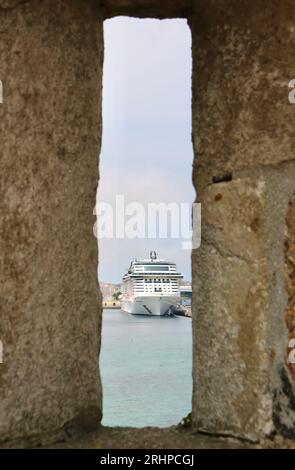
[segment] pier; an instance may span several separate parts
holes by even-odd
[[[104,300],[103,303],[103,309],[121,309],[121,302],[116,300]]]

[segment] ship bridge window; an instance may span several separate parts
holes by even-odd
[[[167,266],[144,266],[144,271],[157,272],[164,272],[169,271],[169,267]]]

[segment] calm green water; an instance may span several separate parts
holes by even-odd
[[[102,347],[100,359],[100,368],[102,376],[104,409],[103,424],[109,426],[130,426],[134,427],[153,426],[165,427],[176,424],[191,411],[192,380],[191,376],[192,358],[191,319],[180,317],[156,317],[134,316],[118,310],[104,310],[102,336]]]

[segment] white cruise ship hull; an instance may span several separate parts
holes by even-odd
[[[121,303],[121,309],[126,312],[136,315],[142,315],[161,316],[167,314],[171,306],[176,306],[180,301],[180,297],[176,296],[143,296],[141,297],[137,297],[132,300],[123,300]]]

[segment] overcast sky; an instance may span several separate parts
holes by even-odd
[[[124,195],[126,202],[141,202],[145,204],[149,202],[194,202],[195,194],[191,181],[193,154],[191,139],[191,38],[189,29],[185,20],[165,20],[137,19],[118,17],[104,22],[105,50],[103,89],[103,140],[100,167],[100,182],[97,200],[114,204],[116,194]],[[187,279],[191,279],[190,252],[182,249],[181,240],[101,239],[99,245],[99,277],[102,282],[121,282],[123,273],[133,258],[148,257],[150,250],[155,250],[161,258],[176,262],[179,269]]]

